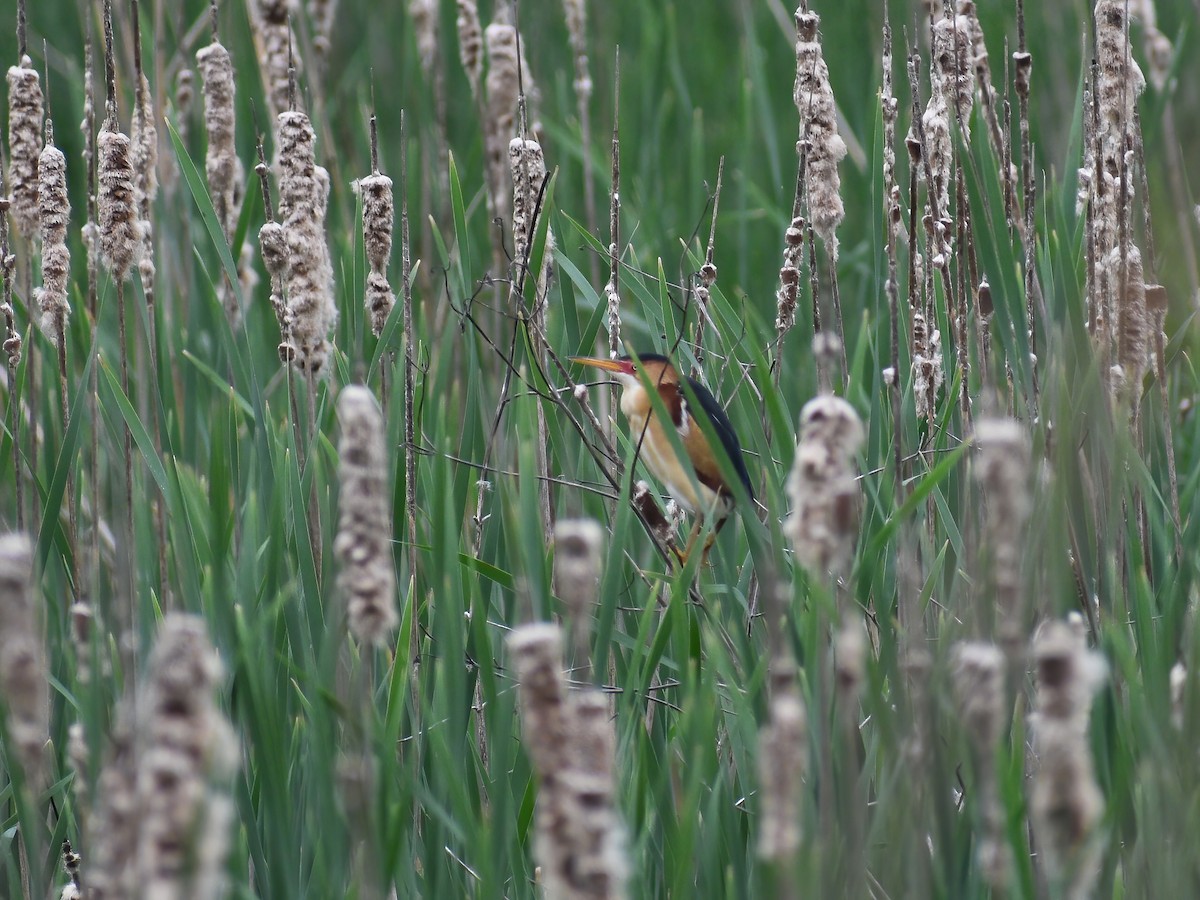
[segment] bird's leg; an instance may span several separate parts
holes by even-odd
[[[703,518],[698,516],[689,534],[688,540],[684,549],[673,548],[681,566],[685,566],[698,539],[703,526]],[[707,563],[709,552],[716,539],[716,531],[710,533],[704,543],[701,560],[702,564]]]

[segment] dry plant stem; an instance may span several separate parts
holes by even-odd
[[[716,227],[722,186],[725,157],[721,155],[719,162],[716,184],[713,194],[710,230],[704,262],[700,275],[700,283],[695,289],[697,304],[697,318],[694,330],[693,346],[695,362],[692,373],[692,378],[699,378],[704,354],[704,336],[705,326],[711,324],[715,328],[708,311],[711,284],[715,282],[717,272],[714,261]]]
[[[620,69],[620,46],[615,51],[614,66],[613,121],[610,156],[611,160],[608,261],[609,265],[609,276],[604,291],[607,307],[606,327],[608,340],[607,350],[610,358],[616,358],[622,351],[620,332],[621,327],[619,266],[621,254],[620,239],[620,146],[619,123]],[[606,424],[602,432],[607,443],[612,444],[614,437],[614,422],[611,413],[619,404],[619,386],[614,384],[602,396],[601,410]]]
[[[1030,371],[1032,382],[1031,419],[1037,420],[1039,401],[1037,327],[1035,311],[1036,277],[1034,271],[1035,258],[1034,205],[1035,195],[1029,109],[1032,58],[1027,49],[1023,0],[1017,0],[1018,32],[1018,50],[1014,57],[1016,90],[1018,95],[1021,142],[1020,163],[1023,184],[1024,226],[1022,237],[1024,252],[1024,276],[1027,310],[1027,324],[1030,359]]]
[[[46,116],[45,145],[40,157],[38,200],[42,240],[42,286],[35,294],[42,316],[42,328],[51,338],[56,350],[58,369],[58,400],[64,440],[70,424],[66,338],[66,320],[71,308],[67,299],[70,261],[66,240],[70,217],[70,209],[66,180],[66,159],[55,145],[52,120]],[[72,567],[70,581],[75,600],[79,597],[79,565],[76,543],[78,512],[74,489],[75,475],[73,469],[67,475],[66,496],[68,507],[67,545]]]
[[[134,143],[135,167],[137,182],[138,212],[143,230],[142,258],[138,266],[147,308],[147,354],[138,356],[138,380],[140,384],[160,385],[161,369],[158,348],[155,297],[155,277],[152,214],[153,201],[157,191],[157,176],[155,170],[157,159],[157,133],[154,126],[154,112],[149,95],[149,85],[143,73],[138,1],[132,0],[131,12],[136,85]],[[163,509],[163,498],[156,494],[150,502],[157,547],[157,592],[163,607],[168,609],[173,605],[167,582],[167,558],[168,538]],[[140,405],[141,416],[149,423],[156,455],[162,457],[160,426],[158,420],[158,404],[149,402],[149,392],[143,392]],[[150,368],[148,379],[145,370],[148,360]]]
[[[87,308],[90,329],[93,335],[98,327],[98,251],[97,174],[94,61],[92,47],[91,28],[84,28],[86,34],[85,95],[84,117],[82,123],[86,176],[87,220],[83,230],[86,258],[87,282],[86,286]],[[99,420],[98,399],[99,367],[94,365],[88,391],[89,420],[94,426],[86,429],[89,435],[90,488],[97,493],[93,501],[91,531],[88,593],[93,599],[99,595],[100,566],[100,541],[98,491],[100,466],[98,429],[95,425]]]
[[[405,513],[409,546],[408,551],[411,584],[410,599],[410,665],[417,666],[419,658],[419,623],[417,614],[418,584],[416,577],[418,561],[418,536],[416,520],[416,495],[417,459],[415,431],[414,386],[417,361],[414,348],[413,309],[407,183],[407,144],[405,115],[402,110],[400,118],[401,244],[402,310],[405,347],[403,395],[404,418]]]
[[[580,128],[581,147],[588,148],[592,146],[592,130],[590,110],[593,87],[587,50],[587,0],[564,0],[570,45],[572,50],[575,73],[574,85]],[[598,234],[598,219],[595,180],[592,174],[588,154],[585,150],[582,161],[585,217],[589,233]],[[594,254],[589,257],[591,284],[599,283],[600,274],[599,259]]]

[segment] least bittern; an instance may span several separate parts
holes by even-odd
[[[715,453],[723,451],[752,501],[754,496],[739,441],[727,416],[715,398],[702,384],[681,374],[668,358],[655,354],[638,354],[637,359],[645,375],[639,375],[634,358],[626,356],[613,360],[588,357],[571,358],[574,362],[611,372],[623,388],[620,407],[630,424],[632,440],[639,449],[639,456],[676,501],[698,516],[686,550],[678,555],[685,560],[699,532],[703,516],[711,515],[716,526],[705,547],[706,551],[736,505],[732,489],[723,473]],[[647,386],[655,388],[690,464],[683,464],[676,453],[676,445],[667,434],[648,391]],[[722,446],[715,451],[704,429],[697,423],[697,416],[703,416]]]

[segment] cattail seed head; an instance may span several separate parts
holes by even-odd
[[[951,17],[942,17],[936,21],[933,29],[932,54],[934,77],[938,80],[940,89],[960,125],[964,141],[970,141],[970,116],[973,109],[976,72],[972,56],[973,39],[971,21],[966,15],[958,14]]]
[[[508,145],[508,157],[513,186],[513,199],[512,216],[515,256],[518,265],[526,264],[533,240],[536,224],[535,217],[543,183],[546,177],[546,167],[542,148],[536,141],[514,138]]]
[[[129,137],[113,129],[112,122],[106,122],[99,133],[97,162],[99,238],[101,253],[115,280],[125,280],[142,249],[142,226],[137,212],[135,176],[130,154],[131,145]]]
[[[460,59],[468,78],[473,96],[478,94],[480,77],[482,72],[483,46],[482,28],[477,3],[473,0],[457,0],[457,10],[456,25],[458,34]]]
[[[354,182],[354,188],[362,196],[363,210],[364,248],[369,267],[375,271],[384,272],[388,266],[392,249],[394,221],[393,181],[388,176],[376,173]]]
[[[339,395],[338,408],[342,436],[339,443],[340,525],[333,546],[341,567],[338,579],[339,589],[345,599],[350,630],[363,643],[383,645],[398,623],[395,601],[395,566],[391,549],[392,522],[383,418],[373,395],[366,387],[352,385],[343,389]]]
[[[18,533],[0,535],[0,689],[7,711],[7,730],[26,778],[35,795],[41,790],[44,776],[43,749],[49,738],[49,709],[48,674],[43,637],[33,593],[33,552],[28,536]]]
[[[1081,631],[1062,621],[1048,621],[1034,635],[1033,649],[1038,685],[1036,708],[1032,721],[1038,764],[1033,781],[1030,812],[1035,837],[1041,846],[1039,859],[1053,888],[1070,897],[1087,897],[1098,873],[1099,848],[1095,833],[1103,811],[1103,797],[1096,783],[1087,732],[1091,698],[1104,676],[1104,666],[1097,656],[1088,652]]]
[[[279,212],[283,220],[288,251],[287,278],[287,330],[284,341],[292,347],[294,364],[303,372],[317,374],[323,372],[331,350],[328,337],[336,323],[338,314],[333,291],[333,273],[324,232],[324,219],[329,187],[328,173],[314,163],[314,135],[308,116],[302,113],[288,112],[279,116],[280,154],[280,195]]]
[[[135,175],[136,194],[139,208],[152,202],[157,194],[158,184],[157,170],[158,154],[158,138],[152,101],[152,92],[146,75],[142,73],[139,77],[131,129],[131,159]]]
[[[1005,703],[1005,657],[995,644],[976,642],[961,642],[954,647],[953,664],[955,694],[965,731],[978,752],[992,753],[1006,726]]]
[[[387,319],[395,304],[395,296],[386,275],[392,249],[394,217],[393,182],[389,177],[376,172],[353,183],[353,189],[361,195],[363,204],[364,249],[369,268],[365,296],[365,305],[373,333],[377,338],[381,335]]]
[[[830,394],[813,399],[802,409],[800,435],[787,488],[792,504],[792,512],[784,527],[796,554],[797,561],[817,577],[842,573],[852,557],[858,522],[859,489],[855,475],[857,452],[865,437],[862,423],[854,409],[845,401]]]
[[[571,615],[576,621],[589,619],[595,608],[604,544],[604,529],[593,519],[562,519],[555,524],[554,591],[564,602]]]
[[[623,898],[626,872],[621,831],[613,806],[612,753],[613,741],[607,700],[596,690],[568,699],[562,672],[562,631],[553,624],[533,624],[514,629],[507,641],[519,681],[522,730],[539,782],[534,849],[548,897]]]
[[[418,59],[423,72],[435,77],[439,36],[438,31],[438,0],[409,0],[408,9],[416,39]]]
[[[770,719],[759,733],[759,793],[761,809],[757,854],[765,860],[782,860],[792,858],[801,845],[800,811],[804,774],[807,768],[808,745],[807,718],[803,702],[795,687],[775,693],[770,702]]]
[[[300,100],[291,89],[291,77],[289,69],[294,69],[297,77],[303,69],[289,21],[298,10],[297,0],[256,0],[249,4],[257,54],[273,121],[281,125],[280,115],[293,110]]]
[[[513,629],[508,639],[508,648],[515,662],[520,691],[522,729],[526,739],[526,749],[539,775],[543,778],[563,771],[566,767],[567,718],[564,680],[562,673],[562,636],[560,627],[550,624],[532,624]]]
[[[241,194],[244,184],[244,170],[236,154],[235,137],[235,85],[233,68],[229,53],[223,45],[215,41],[197,52],[196,59],[203,80],[204,116],[207,141],[206,164],[206,176],[215,211],[227,238],[232,236],[237,216],[237,199]]]
[[[39,215],[42,238],[42,287],[34,292],[41,314],[41,327],[56,348],[70,312],[69,299],[70,256],[66,241],[70,215],[70,208],[66,179],[66,160],[64,154],[48,142],[39,157],[39,182],[38,197]]]
[[[494,21],[484,32],[489,65],[486,81],[486,105],[484,127],[485,154],[493,197],[493,215],[507,222],[510,217],[509,201],[504,189],[509,142],[515,135],[518,99],[524,73],[519,73],[518,35],[515,26]]]
[[[210,781],[228,781],[236,768],[238,748],[232,729],[217,707],[213,696],[221,675],[221,666],[207,636],[203,620],[194,616],[172,613],[164,619],[150,659],[140,730],[141,753],[137,766],[140,883],[144,886],[145,896],[215,898],[223,895],[224,863],[233,808],[227,795],[210,787]]]
[[[1031,498],[1028,483],[1030,460],[1030,438],[1024,427],[1013,419],[983,419],[978,422],[975,431],[975,442],[979,452],[975,474],[985,497],[984,544],[989,555],[1001,641],[1007,653],[1015,655],[1017,648],[1014,643],[1023,629],[1024,602],[1021,571],[1022,539],[1031,509]]]
[[[1118,247],[1110,251],[1106,268],[1113,278],[1116,289],[1117,362],[1123,369],[1130,404],[1136,404],[1141,390],[1142,379],[1148,365],[1151,331],[1148,313],[1141,252],[1131,240],[1125,244],[1122,261],[1122,248]]]
[[[19,65],[10,67],[7,72],[9,90],[8,105],[9,177],[12,202],[11,211],[18,230],[31,239],[38,230],[38,167],[43,135],[43,97],[38,73],[28,56],[23,56]]]
[[[933,181],[929,187],[931,200],[938,215],[946,215],[949,210],[949,191],[953,148],[950,127],[950,103],[954,98],[945,94],[940,81],[935,77],[932,82],[932,93],[921,120],[924,142],[923,153],[927,157]]]
[[[796,48],[796,77],[793,95],[801,119],[801,137],[808,141],[806,168],[809,212],[814,229],[826,245],[833,259],[838,257],[837,229],[844,217],[844,207],[840,192],[839,162],[846,156],[847,148],[838,131],[835,103],[820,40],[818,14],[807,11],[802,5],[795,14],[797,37]]]

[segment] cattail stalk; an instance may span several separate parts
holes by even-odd
[[[621,355],[622,347],[620,332],[621,327],[619,281],[619,263],[621,255],[620,238],[620,148],[619,115],[620,61],[618,49],[614,64],[613,125],[611,147],[610,211],[609,218],[609,277],[603,290],[607,305],[606,327],[608,338],[608,351],[611,359]],[[613,387],[613,398],[617,388]]]
[[[587,0],[563,0],[563,4],[570,48],[573,56],[575,77],[573,82],[580,125],[580,139],[582,147],[591,147],[592,131],[590,105],[593,89],[588,52]],[[589,232],[594,234],[598,233],[598,220],[595,182],[586,158],[583,162],[584,211]],[[600,279],[599,259],[592,254],[589,258],[591,282],[596,285]]]
[[[693,334],[693,345],[695,361],[692,371],[692,378],[702,378],[701,370],[704,354],[703,349],[705,327],[710,326],[715,332],[716,326],[708,312],[712,286],[716,283],[718,271],[714,261],[716,228],[723,178],[725,157],[720,156],[716,184],[713,194],[709,236],[705,256],[705,261],[701,266],[696,285],[693,290],[696,306],[696,322]]]
[[[400,237],[402,292],[402,313],[404,336],[404,380],[403,389],[404,419],[405,511],[410,551],[410,569],[416,570],[418,537],[416,516],[417,452],[415,432],[415,381],[417,365],[414,334],[411,260],[407,184],[407,145],[406,116],[402,110],[400,117],[401,232]],[[416,590],[409,595],[413,613],[410,634],[410,663],[415,666],[419,657],[419,624],[416,613]]]
[[[508,152],[513,188],[512,212],[514,253],[517,270],[511,290],[513,308],[524,308],[523,294],[528,279],[534,240],[542,211],[541,201],[548,177],[542,147],[535,141],[519,137],[510,142]],[[546,286],[551,268],[553,234],[547,229],[541,267],[535,279],[533,306],[527,317],[534,364],[544,371],[546,364]],[[538,436],[535,451],[540,511],[542,519],[544,540],[548,543],[553,539],[553,510],[550,479],[548,446],[549,440],[545,406],[539,403],[537,407],[537,422]]]
[[[45,146],[40,155],[38,200],[42,245],[42,287],[34,292],[41,314],[41,328],[48,336],[57,353],[60,413],[64,435],[70,424],[66,338],[65,330],[70,311],[69,299],[70,255],[66,241],[70,218],[70,207],[66,179],[66,160],[64,154],[54,145],[53,124],[47,116]],[[72,470],[68,475],[66,493],[69,509],[68,543],[71,557],[78,569],[75,542],[78,515]]]
[[[122,392],[129,397],[129,348],[124,285],[142,249],[141,225],[137,212],[135,174],[131,158],[130,138],[118,129],[111,0],[105,0],[104,9],[106,95],[106,117],[99,133],[97,167],[99,244],[102,257],[116,283],[119,327],[121,382]],[[130,581],[126,587],[128,603],[121,629],[122,633],[132,628],[134,620],[134,551],[133,452],[131,431],[127,426],[124,430],[125,549]]]
[[[346,603],[349,629],[364,644],[383,645],[398,623],[395,601],[395,565],[391,548],[392,522],[383,418],[373,395],[366,387],[351,385],[342,390],[338,400],[338,411],[342,432],[339,448],[340,518],[333,549],[341,566],[337,585]]]

